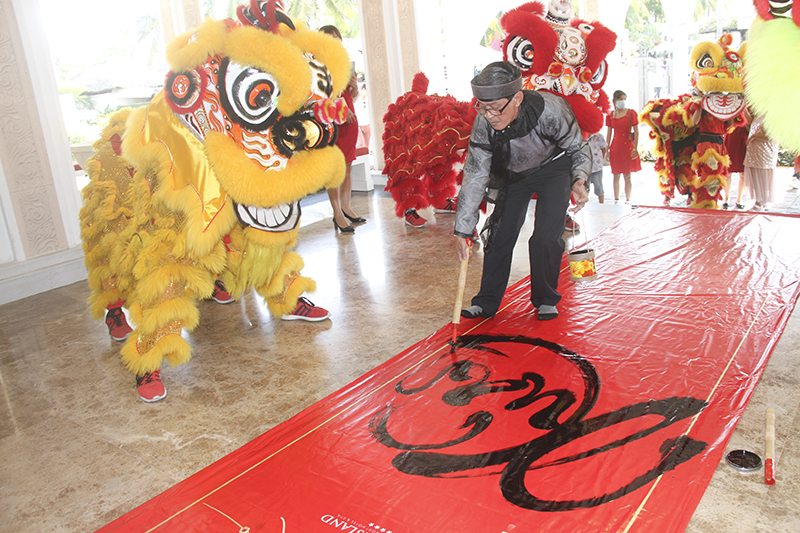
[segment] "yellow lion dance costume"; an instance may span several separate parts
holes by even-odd
[[[116,113],[94,147],[96,153],[86,167],[91,180],[83,191],[84,204],[79,215],[91,291],[90,306],[94,318],[101,319],[106,309],[124,302],[136,327],[121,349],[123,362],[138,378],[155,373],[160,384],[159,370],[164,358],[174,367],[191,359],[191,347],[181,336],[181,328],[193,329],[198,325],[197,299],[210,297],[218,276],[235,297],[253,288],[264,297],[273,316],[292,314],[302,293],[315,290],[314,280],[299,275],[304,263],[298,254],[290,251],[296,243],[300,214],[299,199],[318,190],[338,186],[345,176],[344,156],[335,145],[337,125],[346,119],[346,107],[340,99],[334,100],[350,79],[350,57],[337,39],[293,24],[276,0],[251,0],[249,7],[239,6],[238,20],[206,21],[199,29],[179,37],[168,45],[167,56],[170,69],[165,86],[146,107]]]

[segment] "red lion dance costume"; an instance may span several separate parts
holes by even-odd
[[[691,194],[691,207],[716,209],[729,175],[730,160],[724,145],[724,138],[733,128],[745,125],[744,113],[746,105],[742,78],[743,74],[745,42],[738,52],[730,49],[732,37],[726,33],[717,43],[705,41],[697,44],[692,51],[690,58],[694,91],[692,96],[684,95],[675,100],[661,99],[648,102],[640,116],[640,120],[652,128],[650,136],[654,141],[654,152],[658,157],[655,168],[659,179],[659,186],[667,204],[673,196],[675,187],[682,194]]]
[[[335,98],[350,80],[350,63],[345,48],[334,38],[292,23],[276,0],[251,0],[248,7],[239,6],[238,20],[206,20],[201,27],[172,41],[166,50],[170,69],[165,86],[146,107],[122,110],[112,116],[87,167],[91,182],[83,190],[84,204],[80,212],[82,236],[91,291],[90,310],[96,318],[127,305],[137,328],[122,347],[122,361],[136,376],[141,398],[153,402],[166,396],[159,377],[163,359],[175,367],[190,360],[191,348],[181,335],[182,328],[194,329],[199,322],[197,299],[209,297],[218,277],[236,297],[253,288],[266,300],[269,310],[276,316],[291,315],[303,293],[314,291],[315,281],[300,275],[304,262],[292,249],[297,240],[300,214],[299,199],[324,187],[336,187],[344,180],[344,154],[334,145],[338,124],[346,118],[346,106]],[[143,387],[159,386],[159,393],[142,392]]]
[[[606,55],[615,48],[616,34],[601,24],[571,18],[571,3],[567,0],[552,0],[548,11],[542,2],[527,3],[505,14],[500,21],[507,36],[504,40],[504,59],[516,65],[524,75],[523,88],[529,90],[548,90],[565,98],[571,106],[581,128],[586,135],[597,132],[602,128],[609,101],[602,88],[607,76]],[[393,103],[384,117],[384,134],[385,172],[389,179],[386,188],[395,200],[397,216],[401,217],[410,209],[419,210],[431,206],[441,209],[455,192],[463,174],[455,170],[464,160],[475,113],[469,103],[460,102],[449,96],[427,95],[428,79],[420,72],[415,78],[412,90]]]
[[[604,116],[609,106],[609,100],[602,88],[607,77],[607,64],[605,58],[615,48],[616,34],[598,22],[589,23],[583,20],[571,18],[571,2],[567,0],[552,0],[548,8],[541,2],[526,3],[503,15],[500,23],[507,34],[503,47],[505,60],[514,64],[521,70],[523,77],[523,90],[545,90],[560,95],[569,103],[584,134],[588,135],[600,131],[604,124]]]
[[[385,163],[384,172],[389,178],[385,190],[390,191],[396,203],[397,217],[403,217],[408,209],[421,210],[431,206],[438,209],[444,208],[450,198],[456,195],[456,184],[460,182],[464,171],[457,171],[456,167],[464,162],[472,125],[476,114],[470,103],[460,102],[451,96],[427,95],[429,79],[422,73],[416,73],[411,91],[401,96],[395,103],[391,104],[383,119],[385,126],[383,135]]]

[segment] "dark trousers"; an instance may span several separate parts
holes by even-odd
[[[543,305],[555,305],[562,299],[557,290],[560,270],[565,243],[562,238],[570,195],[570,176],[571,162],[569,157],[563,156],[545,165],[531,175],[509,186],[505,206],[498,230],[491,248],[485,253],[480,291],[472,300],[472,304],[480,306],[485,313],[493,316],[498,310],[508,283],[514,247],[525,219],[532,194],[537,194],[533,233],[529,240],[530,275],[531,281],[531,302],[536,307]]]

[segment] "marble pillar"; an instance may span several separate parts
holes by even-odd
[[[66,135],[64,129],[48,44],[41,28],[39,1],[11,0],[0,3],[0,304],[75,282],[86,277],[79,235],[78,216],[80,201]]]

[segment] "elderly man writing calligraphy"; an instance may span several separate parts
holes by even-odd
[[[531,300],[540,321],[558,317],[557,305],[562,297],[557,291],[560,267],[565,244],[562,235],[571,192],[576,203],[576,211],[586,203],[588,196],[584,184],[591,172],[591,153],[569,105],[560,96],[544,91],[523,91],[520,71],[509,62],[495,62],[485,68],[471,81],[477,115],[472,129],[462,187],[458,199],[454,233],[457,255],[462,261],[471,253],[467,240],[473,237],[479,217],[479,206],[485,198],[495,206],[480,234],[484,244],[484,261],[480,291],[461,315],[466,318],[493,317],[496,313],[508,283],[513,250],[533,194],[537,195],[534,231],[529,241]]]

